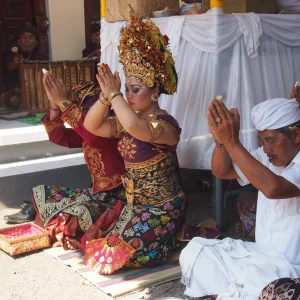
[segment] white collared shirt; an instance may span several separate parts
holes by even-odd
[[[259,250],[266,254],[269,252],[274,252],[282,254],[288,259],[290,263],[300,265],[300,197],[296,197],[284,199],[269,199],[263,195],[259,190],[256,218],[256,244]],[[286,167],[276,167],[270,162],[262,147],[252,152],[251,155],[274,173],[285,178],[300,189],[300,152],[296,155],[290,164]],[[233,165],[240,178],[238,181],[242,186],[250,183],[235,163]]]

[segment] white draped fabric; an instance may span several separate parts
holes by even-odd
[[[252,13],[246,14],[221,14],[218,9],[213,9],[202,15],[173,17],[153,19],[163,33],[168,35],[170,39],[170,48],[175,58],[179,81],[178,90],[174,96],[161,95],[160,105],[176,118],[183,130],[178,148],[178,156],[181,167],[195,169],[211,169],[211,156],[214,146],[213,138],[209,133],[206,116],[207,106],[210,100],[218,95],[222,95],[224,103],[230,108],[237,107],[241,115],[241,141],[248,150],[253,150],[257,148],[257,138],[250,116],[251,109],[257,104],[269,98],[288,97],[294,82],[300,79],[300,15],[257,15]],[[118,62],[118,53],[119,31],[126,22],[108,23],[102,20],[101,39],[102,54],[101,61],[109,64],[113,71],[119,70],[124,83],[124,74],[121,66]]]
[[[278,5],[280,9],[293,12],[300,12],[300,0],[277,0]]]

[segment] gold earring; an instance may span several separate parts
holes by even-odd
[[[151,97],[151,99],[153,102],[157,102],[159,97],[158,96],[157,94],[153,94]]]

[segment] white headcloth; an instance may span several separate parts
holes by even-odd
[[[294,99],[291,100],[282,98],[273,99],[267,100],[255,106],[252,110],[251,115],[252,121],[255,127],[258,131],[271,130],[278,129],[292,124],[300,121],[300,110],[298,102]]]

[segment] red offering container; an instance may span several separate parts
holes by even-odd
[[[36,250],[49,247],[50,245],[50,240],[48,232],[40,227],[32,223],[27,223],[29,224],[24,224],[11,227],[5,228],[0,229],[0,249],[6,252],[12,256],[33,251]]]

